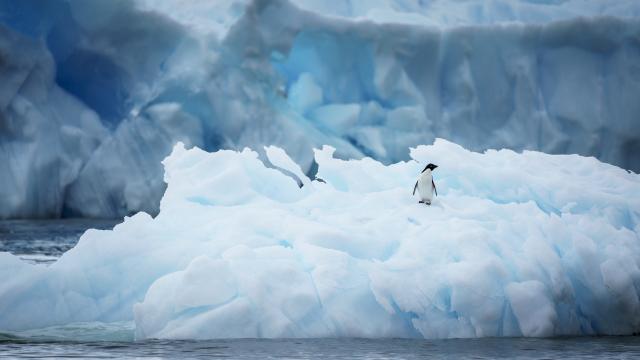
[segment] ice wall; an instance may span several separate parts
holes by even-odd
[[[341,158],[370,156],[387,163],[409,158],[406,148],[442,137],[476,150],[491,148],[534,149],[552,153],[579,153],[639,172],[640,131],[637,125],[640,79],[636,74],[640,55],[638,5],[636,1],[508,1],[418,2],[399,0],[333,2],[329,9],[324,1],[194,1],[47,1],[0,2],[4,63],[27,69],[32,65],[21,50],[35,45],[37,62],[46,64],[48,81],[31,81],[31,88],[46,94],[53,90],[66,100],[33,103],[41,119],[32,118],[36,112],[23,113],[24,122],[2,109],[2,128],[30,125],[45,137],[64,139],[67,124],[86,145],[63,144],[54,146],[44,137],[21,137],[13,130],[0,132],[0,156],[10,160],[0,162],[0,183],[6,194],[0,217],[67,216],[116,217],[142,210],[156,214],[164,187],[160,162],[177,140],[212,150],[274,144],[286,149],[306,171],[314,171],[312,148],[330,144]],[[5,104],[13,101],[11,90],[2,94]],[[85,125],[84,114],[92,114],[92,125]],[[11,85],[12,70],[3,75]],[[66,114],[55,119],[50,113]]]
[[[412,160],[387,166],[369,158],[347,161],[335,159],[333,147],[315,151],[319,181],[306,178],[299,167],[279,148],[267,148],[268,168],[252,150],[207,152],[195,148],[187,151],[181,143],[164,162],[167,187],[156,219],[141,212],[109,231],[90,230],[84,234],[77,245],[49,267],[26,264],[7,252],[0,255],[0,331],[6,332],[91,321],[108,322],[135,320],[136,338],[333,337],[422,337],[426,338],[630,334],[640,331],[640,177],[592,158],[504,150],[475,153],[439,138],[433,145],[411,149]],[[440,193],[431,207],[420,204],[410,195],[415,179],[427,161],[441,165],[433,174]],[[301,189],[292,174],[305,185]]]
[[[256,11],[254,22],[266,24],[256,27],[267,44],[274,43],[278,52],[271,61],[286,83],[290,104],[317,126],[350,142],[365,154],[387,162],[406,158],[406,148],[437,136],[447,138],[474,149],[498,148],[535,149],[550,153],[576,153],[596,156],[603,160],[626,168],[637,169],[640,141],[636,118],[640,112],[635,99],[640,83],[633,73],[640,54],[636,39],[640,30],[640,21],[610,18],[578,19],[542,25],[516,24],[493,26],[472,25],[445,29],[395,24],[374,24],[364,21],[341,21],[301,14],[285,25],[271,25],[272,13],[287,13],[287,3]],[[303,106],[298,99],[307,97],[313,99]],[[233,40],[234,33],[230,33],[227,40]],[[290,42],[282,41],[288,34]]]
[[[175,74],[169,71],[174,52],[186,57],[194,41],[182,27],[160,15],[140,12],[128,1],[40,1],[0,2],[0,20],[9,26],[1,31],[3,79],[0,86],[5,87],[1,97],[6,104],[0,111],[0,156],[3,160],[0,164],[0,217],[48,217],[73,216],[115,217],[142,210],[156,212],[164,187],[160,163],[176,141],[202,145],[203,132],[200,120],[182,110],[191,95],[187,90],[181,92],[179,101],[163,100],[156,92],[160,81]]]
[[[108,133],[96,113],[59,87],[55,82],[55,63],[42,42],[34,41],[0,25],[0,218],[13,217],[59,217],[62,213],[66,195],[64,190],[76,180],[84,165]]]

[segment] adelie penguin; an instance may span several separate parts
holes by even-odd
[[[417,188],[421,200],[419,202],[427,205],[431,205],[432,200],[434,191],[437,197],[437,191],[432,175],[432,171],[439,166],[429,163],[424,169],[416,182],[413,191],[414,196]]]

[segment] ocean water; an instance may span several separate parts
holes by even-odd
[[[53,262],[65,252],[75,246],[81,235],[89,228],[102,229],[111,229],[122,220],[100,219],[65,219],[61,220],[0,220],[0,251],[10,252],[31,263],[38,264],[48,264]]]
[[[504,338],[435,340],[375,339],[276,339],[271,340],[255,339],[194,341],[184,340],[154,340],[141,342],[125,341],[61,341],[0,337],[0,358],[141,358],[175,358],[190,359],[207,358],[262,359],[276,358],[289,359],[499,359],[634,359],[640,358],[640,340],[635,337],[565,338],[551,339]]]
[[[498,358],[529,359],[640,359],[640,336],[618,337],[593,337],[540,339],[522,338],[496,338],[440,340],[392,339],[254,339],[198,341],[182,340],[158,340],[134,341],[134,326],[132,322],[108,323],[81,323],[43,329],[9,333],[0,330],[0,358],[151,358],[155,359],[172,358],[191,359],[206,358],[257,359],[281,358],[288,359],[445,359],[494,359]],[[38,266],[47,266],[75,244],[82,233],[88,228],[110,229],[118,222],[116,220],[66,220],[26,221],[0,221],[0,251],[9,251]]]

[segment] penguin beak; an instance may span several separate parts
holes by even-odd
[[[433,165],[433,169],[437,168],[439,166],[437,165]]]

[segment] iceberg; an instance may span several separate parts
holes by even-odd
[[[0,190],[3,200],[0,218],[78,216],[118,218],[141,210],[156,215],[164,189],[160,160],[167,156],[176,140],[208,150],[254,148],[264,160],[263,146],[275,145],[286,150],[310,177],[317,167],[312,149],[327,144],[336,149],[335,156],[344,159],[370,157],[387,164],[410,159],[407,149],[442,137],[475,151],[497,148],[590,156],[636,172],[640,171],[640,131],[637,125],[640,49],[637,40],[640,33],[640,7],[636,1],[451,1],[357,0],[327,2],[312,0],[237,0],[184,2],[177,0],[139,1],[52,0],[42,7],[39,1],[0,2],[0,45],[12,68],[30,68],[33,57],[46,64],[47,81],[34,78],[20,92],[55,93],[64,100],[32,101],[34,111],[20,112],[27,122],[2,106],[0,116],[19,130],[0,132],[0,174]],[[21,103],[12,90],[11,71],[3,71],[0,104]],[[21,136],[30,129],[59,140],[62,145],[49,146],[42,136]],[[32,56],[22,56],[27,43],[35,49]],[[36,152],[49,160],[33,161]]]
[[[433,145],[412,147],[409,160],[386,165],[369,157],[349,161],[335,158],[335,148],[326,146],[313,152],[318,168],[316,178],[308,178],[301,167],[279,147],[264,148],[264,162],[254,150],[208,152],[179,143],[164,161],[166,189],[156,218],[142,212],[127,218],[112,230],[88,230],[76,246],[50,266],[28,264],[5,252],[0,257],[0,330],[8,332],[23,332],[75,323],[125,323],[134,321],[136,339],[159,338],[183,339],[311,337],[383,337],[434,338],[632,334],[640,331],[640,176],[590,157],[498,150],[475,152],[438,138]],[[422,205],[410,194],[417,175],[428,161],[441,165],[433,173],[439,192],[432,206]]]

